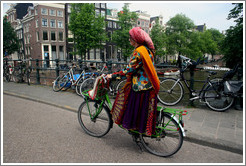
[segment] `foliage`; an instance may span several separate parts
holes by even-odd
[[[118,25],[119,25],[119,29],[115,31],[114,32],[112,36],[113,41],[117,44],[117,46],[121,48],[123,56],[125,59],[132,54],[132,46],[130,45],[129,38],[129,31],[133,26],[135,24],[138,17],[136,13],[132,12],[130,12],[128,4],[124,4],[123,9],[122,11],[118,13],[119,20]]]
[[[96,48],[102,48],[102,43],[106,41],[107,39],[106,35],[104,17],[100,16],[96,16],[94,4],[84,3],[74,3],[76,4],[71,4],[71,13],[70,17],[69,30],[71,30],[74,36],[75,46],[77,48],[77,52],[80,56],[81,54],[81,59],[85,59],[86,53],[88,51],[91,49]]]
[[[5,16],[3,20],[3,54],[4,56],[6,51],[8,54],[9,55],[15,52],[16,51],[18,51],[20,47],[20,45],[18,41],[16,33],[13,28],[12,28],[10,23],[7,21],[7,17]]]
[[[226,32],[226,36],[222,44],[223,49],[224,57],[223,57],[226,62],[226,66],[232,68],[238,63],[242,63],[243,61],[243,5],[242,3],[233,4],[236,6],[229,12],[228,19],[234,18],[236,23],[237,23],[236,26],[232,27],[229,28]]]
[[[203,32],[199,32],[195,30],[195,26],[192,20],[182,14],[177,14],[176,16],[170,19],[167,23],[166,33],[167,37],[167,45],[166,47],[167,53],[172,55],[177,54],[186,56],[192,59],[196,59],[203,56],[207,53],[212,55],[212,56],[217,54],[220,53],[221,43],[224,37],[218,30],[214,29],[210,29],[206,30]]]
[[[196,49],[191,50],[193,49],[191,48],[195,46],[191,43],[197,43],[193,40],[196,39],[198,39],[198,35],[197,37],[196,34],[192,33],[192,31],[195,25],[191,19],[182,14],[177,14],[177,15],[170,19],[167,23],[166,34],[168,38],[168,43],[167,50],[168,54],[174,54],[178,53],[178,55],[183,55],[191,58],[195,56],[197,56],[195,52],[197,52]]]
[[[159,23],[159,19],[156,19],[156,23],[151,30],[150,35],[151,38],[153,42],[155,47],[155,51],[156,59],[161,58],[159,57],[164,57],[166,53],[165,49],[164,49],[166,45],[167,39],[166,40],[166,35],[164,31],[164,27],[162,27]]]

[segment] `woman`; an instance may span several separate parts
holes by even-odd
[[[135,130],[139,132],[144,134],[149,135],[153,134],[155,130],[156,117],[157,101],[157,94],[159,90],[159,80],[154,67],[154,46],[152,41],[148,34],[139,27],[135,27],[129,31],[130,37],[130,43],[135,49],[131,58],[129,64],[126,68],[119,72],[107,75],[110,77],[127,76],[127,81],[125,85],[119,92],[116,97],[113,107],[111,111],[112,117],[114,122],[129,130]]]

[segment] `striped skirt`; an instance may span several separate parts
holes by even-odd
[[[147,135],[151,135],[154,134],[156,121],[157,107],[157,96],[154,91],[153,89],[149,90],[146,90],[137,92],[132,90],[131,85],[127,85],[129,86],[126,86],[118,93],[112,109],[111,112],[113,121],[117,124],[120,125],[129,130],[135,130],[141,133],[143,133]]]

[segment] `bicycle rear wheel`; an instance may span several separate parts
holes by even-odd
[[[168,157],[172,155],[173,155],[179,151],[183,143],[183,135],[178,123],[172,118],[171,119],[171,115],[165,113],[160,117],[159,115],[157,119],[156,133],[159,133],[158,136],[147,136],[140,134],[140,140],[145,148],[146,150],[155,155],[163,157]]]
[[[204,99],[207,106],[211,109],[215,111],[221,112],[226,110],[230,108],[232,105],[234,101],[234,100],[233,96],[225,94],[223,89],[224,87],[223,83],[221,82],[216,82],[211,85],[213,86],[209,85],[208,85],[205,91],[204,95]]]
[[[55,81],[53,83],[53,91],[58,92],[59,91],[66,86],[69,81],[69,74],[67,73],[63,75],[57,77]]]
[[[80,92],[82,95],[82,92],[88,91],[92,89],[93,89],[94,84],[96,79],[92,77],[90,78],[88,78],[83,81],[80,87]]]
[[[78,112],[78,120],[83,130],[88,134],[95,137],[101,137],[107,134],[112,126],[112,123],[110,111],[106,106],[103,105],[102,106],[100,101],[90,100],[85,100],[80,106]]]
[[[157,96],[160,102],[163,104],[168,106],[172,106],[178,104],[182,99],[184,95],[184,91],[183,87],[181,83],[175,79],[169,78],[167,78],[160,82],[160,88],[159,92]]]

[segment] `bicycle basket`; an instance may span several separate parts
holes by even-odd
[[[100,77],[97,77],[96,81],[95,81],[93,89],[88,92],[89,96],[93,101],[95,98],[100,99],[103,97],[104,97],[108,90],[109,86],[109,81],[103,78],[103,76],[98,76]]]
[[[235,93],[239,92],[241,88],[243,85],[243,81],[225,81],[224,84],[224,92],[227,93]]]

